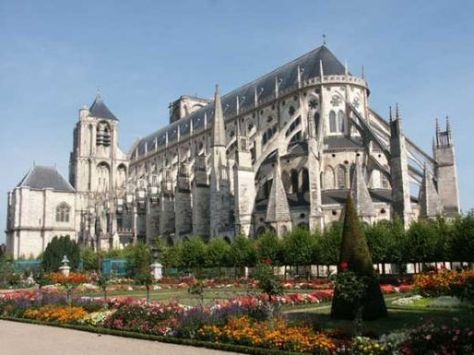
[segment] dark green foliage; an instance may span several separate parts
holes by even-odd
[[[100,275],[97,281],[97,285],[100,287],[103,292],[104,298],[104,302],[108,301],[107,300],[107,287],[109,282],[109,278],[108,276],[104,274],[100,274]]]
[[[315,245],[313,249],[313,263],[323,265],[334,265],[338,263],[339,259],[342,236],[342,223],[333,223],[325,232],[325,233],[318,238],[318,235],[317,237]]]
[[[257,257],[259,261],[264,261],[271,260],[273,265],[283,265],[283,249],[281,241],[275,234],[267,232],[261,236],[257,239],[256,244]]]
[[[129,269],[130,276],[136,279],[138,275],[146,274],[150,274],[150,266],[152,262],[151,250],[147,245],[140,243],[138,244],[127,248],[126,258]]]
[[[15,272],[13,262],[4,256],[3,258],[0,258],[0,288],[7,288],[12,286],[16,286],[21,280],[21,277],[19,273]]]
[[[257,255],[254,241],[242,236],[238,236],[235,240],[231,245],[229,256],[230,264],[236,267],[255,266],[256,262]]]
[[[449,256],[449,260],[456,261],[465,261],[474,262],[474,211],[471,211],[464,216],[458,218],[454,221],[449,238],[447,242],[447,252]]]
[[[270,265],[263,263],[257,264],[257,269],[254,274],[254,278],[258,281],[258,286],[264,293],[268,295],[270,301],[272,301],[272,297],[283,293],[283,288],[280,280],[274,273],[273,269]]]
[[[195,237],[185,241],[182,244],[182,250],[181,261],[183,266],[194,270],[198,272],[204,265],[206,261],[207,246],[200,237]]]
[[[283,240],[284,258],[285,263],[292,266],[309,265],[311,264],[313,253],[313,248],[315,243],[315,239],[310,233],[307,229],[299,228],[286,235]]]
[[[170,247],[164,247],[161,252],[160,261],[164,267],[171,268],[176,268],[182,266],[182,262],[181,258],[182,254],[182,243],[179,243],[174,246]]]
[[[344,272],[346,268],[365,281],[367,287],[365,294],[361,301],[363,319],[371,320],[388,315],[379,283],[374,271],[371,255],[350,195],[346,203],[340,255],[339,272]],[[338,295],[336,286],[335,294],[333,298],[331,312],[331,317],[339,319],[353,319],[359,306],[355,301],[348,301]]]
[[[418,220],[420,221],[413,222],[407,232],[407,242],[404,247],[404,251],[406,260],[412,262],[422,261],[423,262],[430,262],[436,260],[436,251],[438,236],[437,228],[433,222],[424,220]]]
[[[77,269],[79,265],[80,259],[80,249],[77,243],[69,238],[69,236],[62,236],[60,237],[54,237],[51,241],[47,246],[43,254],[42,259],[42,268],[47,272],[57,272],[62,263],[63,258],[66,254],[69,260],[69,265],[73,271]]]
[[[206,265],[210,267],[222,267],[228,265],[229,263],[230,244],[224,240],[219,238],[215,238],[208,242],[207,250]]]
[[[100,262],[104,257],[104,253],[100,251],[98,252],[95,251],[91,248],[83,248],[81,251],[81,257],[83,261],[83,264],[84,270],[89,271],[96,270],[94,271],[100,270]]]

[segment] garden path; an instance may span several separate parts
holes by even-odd
[[[135,355],[142,354],[165,355],[173,354],[180,355],[230,355],[235,353],[185,346],[107,335],[101,335],[75,330],[14,322],[0,320],[0,354],[19,355],[31,354],[40,355],[101,355],[105,354],[122,355]]]

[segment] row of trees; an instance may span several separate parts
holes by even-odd
[[[165,267],[178,267],[196,269],[204,267],[234,267],[255,266],[258,261],[269,260],[275,265],[303,266],[308,265],[334,265],[339,262],[342,228],[341,223],[335,223],[323,233],[312,233],[303,229],[297,229],[280,239],[272,234],[266,234],[255,240],[242,237],[238,237],[230,244],[221,239],[214,239],[207,243],[196,237],[173,246],[164,248],[161,261]],[[406,232],[400,221],[382,221],[372,225],[363,225],[363,231],[366,236],[373,261],[377,263],[392,263],[397,264],[419,262],[450,261],[474,261],[474,213],[469,213],[449,223],[442,218],[432,221],[421,220],[412,224]]]
[[[267,233],[257,239],[238,237],[231,244],[221,239],[214,239],[206,243],[201,238],[195,237],[172,246],[161,246],[162,251],[160,259],[165,267],[194,269],[198,271],[204,267],[214,268],[255,266],[259,261],[270,261],[274,265],[288,265],[297,267],[307,265],[334,265],[338,263],[341,242],[342,224],[336,223],[322,233],[312,233],[303,229],[297,229],[280,239],[274,235]],[[449,223],[442,218],[432,221],[421,220],[412,224],[406,232],[400,221],[385,221],[363,226],[373,261],[377,263],[391,263],[398,264],[416,262],[451,261],[474,261],[474,213],[470,212]],[[152,262],[150,247],[141,245],[105,252],[96,252],[88,248],[80,250],[79,246],[67,237],[62,237],[51,240],[42,256],[43,270],[56,271],[59,267],[64,254],[68,256],[72,268],[77,269],[81,259],[85,270],[100,270],[100,262],[105,258],[124,258],[128,260],[129,267],[134,274],[142,273],[144,268]]]

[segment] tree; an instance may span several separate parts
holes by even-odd
[[[316,250],[314,256],[319,258],[318,263],[327,266],[332,265],[336,265],[339,260],[341,243],[342,229],[342,224],[338,222],[334,222],[329,227],[315,244]]]
[[[81,249],[81,257],[83,261],[83,264],[84,270],[89,271],[96,270],[100,270],[100,262],[103,257],[104,253],[100,251],[95,251],[91,248],[90,247],[86,247],[86,248]]]
[[[150,290],[151,286],[153,283],[153,278],[150,271],[142,271],[135,276],[135,280],[138,284],[143,285],[145,286],[146,290],[146,302],[150,304]]]
[[[177,243],[176,245],[167,247],[163,247],[160,257],[160,261],[163,265],[164,267],[169,268],[177,268],[182,266],[182,262],[181,258],[182,254],[182,243]]]
[[[271,266],[269,263],[260,263],[257,265],[257,269],[254,276],[258,283],[258,287],[267,295],[270,303],[272,302],[272,297],[279,295],[283,293],[283,288],[280,279],[275,275]]]
[[[261,236],[257,239],[256,244],[257,257],[260,262],[270,260],[272,265],[283,265],[282,244],[280,239],[273,233],[267,232]]]
[[[207,246],[200,237],[194,237],[190,239],[185,241],[184,241],[182,245],[181,256],[182,265],[193,270],[193,272],[196,276],[200,276],[200,272],[206,261]]]
[[[364,319],[371,320],[387,315],[387,311],[384,299],[376,276],[373,267],[372,258],[356,212],[351,198],[349,195],[346,203],[339,264],[338,271],[340,273],[347,271],[355,274],[358,279],[363,281],[365,285],[364,295],[360,299],[360,304],[355,300],[350,300],[344,297],[338,291],[337,283],[332,303],[331,313],[331,317],[339,319],[354,319],[359,309],[361,310],[361,315]]]
[[[45,271],[49,272],[53,272],[57,271],[62,264],[63,257],[66,256],[69,260],[69,265],[73,271],[78,268],[80,260],[80,249],[77,243],[71,240],[69,236],[62,236],[60,237],[54,237],[51,241],[47,246],[43,254],[42,259],[42,267]]]
[[[137,244],[132,246],[126,247],[127,251],[126,256],[130,276],[135,278],[139,275],[144,274],[150,274],[150,267],[152,260],[151,252],[149,246],[142,243]]]
[[[290,233],[284,237],[283,242],[285,264],[297,267],[296,268],[296,273],[299,274],[299,266],[306,266],[311,264],[312,259],[315,240],[308,230],[302,228],[298,228]]]
[[[242,269],[246,266],[250,267],[255,265],[256,259],[256,252],[255,245],[254,241],[243,236],[238,236],[231,245],[229,256],[230,263],[237,269],[238,268]]]
[[[465,261],[474,262],[474,210],[471,210],[470,212],[463,216],[458,217],[454,222],[447,243],[447,247],[451,262],[452,261]]]
[[[108,276],[102,273],[101,273],[98,279],[97,280],[97,284],[101,289],[103,292],[104,298],[104,302],[107,302],[107,288],[109,281],[109,280]]]
[[[206,265],[210,267],[217,267],[219,272],[219,277],[221,274],[221,267],[228,265],[229,259],[229,255],[231,247],[229,243],[224,240],[220,238],[215,238],[208,243],[207,248]]]
[[[408,256],[408,260],[415,263],[420,261],[423,262],[433,262],[436,258],[436,251],[438,236],[437,230],[435,225],[433,222],[425,220],[419,220],[412,223],[407,233],[405,248],[405,255]]]

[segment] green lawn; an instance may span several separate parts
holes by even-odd
[[[189,294],[187,288],[175,288],[171,289],[152,290],[150,294],[152,301],[168,302],[175,301],[185,305],[193,306],[199,303],[199,300],[197,296]],[[209,304],[219,300],[224,300],[233,298],[237,296],[248,295],[256,295],[260,294],[260,291],[256,289],[250,289],[243,287],[231,287],[227,288],[209,288],[204,291],[204,303]],[[136,290],[132,291],[120,290],[118,291],[108,292],[108,297],[120,296],[142,298],[146,297],[146,290]],[[285,290],[285,293],[311,293],[316,290],[302,289],[298,290]],[[98,292],[86,293],[83,295],[96,297],[102,294]]]
[[[474,309],[471,307],[452,308],[448,307],[439,307],[433,308],[427,307],[428,300],[425,300],[418,305],[398,306],[392,305],[391,301],[401,296],[395,295],[385,296],[388,312],[388,317],[373,321],[368,321],[364,322],[364,332],[368,334],[381,335],[394,331],[414,327],[430,320],[438,324],[444,324],[451,325],[455,322],[459,322],[460,326],[474,326]],[[302,320],[306,322],[311,323],[314,327],[322,329],[340,329],[350,333],[354,327],[351,321],[335,320],[330,317],[330,313],[331,303],[326,303],[303,309],[288,310],[286,314],[290,320]]]
[[[431,308],[429,299],[424,299],[412,305],[392,305],[391,301],[404,296],[397,294],[385,295],[385,298],[389,313],[388,317],[374,321],[364,322],[364,333],[378,335],[404,328],[416,326],[430,320],[440,323],[451,324],[455,321],[459,321],[460,325],[467,325],[474,326],[474,309],[467,307],[460,308],[442,307]],[[325,302],[318,304],[307,304],[296,306],[283,306],[281,310],[291,321],[302,321],[312,324],[315,328],[326,329],[339,329],[349,333],[354,327],[351,321],[334,320],[330,318],[331,302]],[[176,301],[182,304],[193,306],[199,303],[198,297],[189,294],[187,288],[176,288],[172,289],[164,289],[151,291],[151,300],[166,302]],[[228,299],[247,294],[258,295],[259,291],[255,289],[239,288],[224,288],[206,289],[204,293],[204,303],[209,304],[215,301]],[[146,290],[122,291],[109,292],[107,296],[124,296],[142,298],[146,298]],[[287,293],[310,293],[315,290],[286,290]],[[90,296],[101,296],[98,292],[86,294]]]

